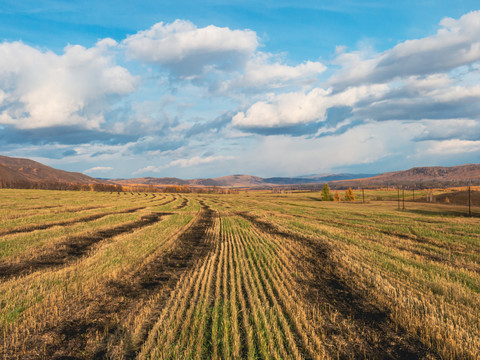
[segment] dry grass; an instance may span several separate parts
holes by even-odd
[[[320,202],[316,193],[221,195],[163,195],[91,193],[21,190],[0,190],[0,229],[0,259],[4,267],[14,264],[32,264],[27,270],[0,280],[0,354],[7,359],[47,359],[73,356],[80,358],[224,359],[229,358],[321,359],[328,358],[416,358],[477,359],[480,352],[480,219],[458,216],[465,209],[454,205],[407,203],[407,211],[398,211],[392,201],[372,201],[389,194],[369,191],[367,203]],[[96,234],[107,234],[61,260],[36,266],[43,253],[53,255],[79,238],[91,238]],[[141,222],[149,214],[160,214],[156,222]]]

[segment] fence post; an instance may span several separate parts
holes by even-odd
[[[362,187],[362,195],[363,203],[365,203],[364,190]]]
[[[403,210],[405,210],[405,191],[406,190],[402,189],[403,206]]]

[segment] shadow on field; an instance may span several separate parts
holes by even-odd
[[[165,252],[161,251],[158,255],[143,264],[138,268],[114,281],[110,281],[105,284],[106,293],[100,293],[89,299],[82,299],[75,305],[79,308],[72,318],[60,320],[60,324],[45,331],[42,337],[48,336],[53,341],[45,346],[45,355],[50,359],[93,359],[118,358],[120,350],[122,359],[135,359],[137,355],[162,311],[170,293],[174,288],[184,272],[192,268],[201,259],[207,256],[212,247],[209,241],[209,230],[214,226],[215,212],[200,201],[202,209],[198,217],[173,243],[173,248]],[[147,317],[138,327],[135,335],[126,331],[122,323],[132,312],[137,311],[139,302],[145,301],[155,295],[155,302]],[[96,344],[92,345],[88,340],[96,338]]]
[[[77,223],[82,223],[95,220],[111,215],[132,213],[146,208],[144,207],[137,207],[122,211],[108,212],[81,217],[68,220],[52,222],[44,224],[38,224],[2,231],[0,231],[0,236],[8,235],[13,234],[30,232],[39,230],[43,230],[57,226],[66,226],[73,225]],[[92,208],[87,208],[83,210],[94,209]]]
[[[181,204],[175,207],[176,210],[185,208],[188,204],[188,199],[183,197],[179,197],[183,200]]]
[[[357,331],[356,338],[348,343],[340,350],[334,350],[331,354],[333,358],[403,359],[422,359],[428,355],[432,358],[437,358],[416,337],[399,328],[391,321],[387,312],[379,308],[373,303],[353,284],[348,283],[336,267],[335,262],[330,256],[331,250],[328,244],[320,239],[315,239],[284,231],[273,224],[243,212],[235,214],[251,222],[254,227],[267,234],[281,237],[298,242],[310,248],[314,256],[298,259],[301,268],[306,261],[313,270],[314,277],[303,281],[303,285],[307,288],[306,295],[307,300],[314,305],[326,306],[339,313],[343,318],[353,322]],[[326,328],[328,336],[334,337],[342,332],[338,325],[327,321]]]
[[[107,239],[148,226],[160,221],[161,217],[170,213],[153,213],[142,217],[142,218],[136,221],[99,231],[83,236],[75,236],[67,238],[64,242],[57,244],[52,248],[48,249],[32,258],[15,263],[7,262],[0,263],[0,278],[5,279],[34,272],[42,269],[56,267],[66,264],[86,254],[93,245]]]
[[[468,211],[468,207],[464,210],[450,210],[446,209],[438,210],[430,210],[410,209],[406,209],[401,211],[427,216],[440,217],[448,216],[453,217],[469,217]],[[480,213],[476,213],[472,211],[471,216],[472,217],[479,217]]]

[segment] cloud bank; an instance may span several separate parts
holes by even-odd
[[[113,55],[109,55],[109,48],[117,44],[113,39],[104,39],[90,49],[79,45],[68,45],[61,56],[49,51],[42,51],[19,42],[0,43],[0,124],[10,125],[18,129],[34,129],[61,126],[74,126],[86,129],[99,129],[105,121],[104,116],[111,98],[125,95],[135,91],[136,80],[126,68],[116,65]]]
[[[118,171],[124,162],[129,170],[117,176],[155,173],[194,176],[187,171],[207,170],[225,175],[222,165],[228,163],[230,171],[272,175],[311,173],[362,164],[381,164],[389,159],[400,159],[406,164],[433,162],[446,156],[467,161],[480,154],[480,12],[475,10],[456,19],[444,18],[431,36],[403,41],[387,50],[379,52],[339,47],[330,63],[311,58],[294,63],[284,54],[266,52],[266,46],[254,30],[212,26],[200,27],[189,21],[160,22],[123,39],[103,39],[91,47],[68,45],[61,54],[16,42],[0,42],[0,144],[6,151],[28,153],[58,161],[64,157],[83,164],[86,172]],[[316,162],[325,151],[336,155]],[[99,159],[102,166],[92,166]]]

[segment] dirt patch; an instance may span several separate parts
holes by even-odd
[[[160,221],[161,217],[168,213],[152,213],[152,214],[144,216],[139,220],[107,229],[98,231],[88,235],[69,237],[63,242],[33,258],[16,263],[4,262],[0,264],[0,278],[5,279],[30,273],[41,269],[60,266],[70,262],[86,254],[93,245],[103,240],[147,226]]]
[[[52,359],[92,359],[113,358],[117,357],[119,353],[111,353],[112,348],[118,349],[122,347],[122,358],[131,359],[136,357],[162,310],[171,292],[184,272],[192,268],[195,264],[206,256],[212,248],[208,238],[208,232],[213,226],[216,213],[203,203],[202,209],[196,220],[182,233],[177,238],[174,243],[174,247],[168,252],[162,252],[145,263],[134,272],[125,276],[119,280],[110,282],[105,285],[106,292],[97,295],[91,299],[83,299],[78,306],[80,310],[72,318],[66,319],[58,325],[47,329],[38,339],[49,338],[53,340],[44,347],[45,357]],[[134,338],[122,325],[122,321],[135,309],[139,301],[145,301],[152,296],[156,296],[155,307],[141,326],[139,334]],[[96,338],[96,345],[89,344],[88,339]]]
[[[370,300],[353,284],[348,283],[342,276],[330,256],[331,249],[328,244],[319,239],[314,239],[286,232],[280,229],[273,224],[246,213],[236,213],[250,222],[259,230],[269,234],[299,241],[311,249],[313,256],[297,260],[303,263],[308,263],[313,271],[314,276],[303,281],[300,285],[307,289],[305,295],[308,302],[317,305],[321,304],[329,306],[344,318],[350,320],[358,330],[357,341],[345,344],[344,348],[340,353],[336,350],[332,352],[332,356],[343,358],[401,359],[419,359],[427,357],[433,358],[438,357],[433,354],[421,343],[419,339],[393,324],[389,317],[388,311],[381,309]],[[333,336],[342,332],[338,325],[330,323],[327,329],[327,334]]]
[[[38,230],[42,230],[57,226],[68,226],[73,224],[86,222],[95,220],[111,215],[132,213],[141,210],[145,209],[145,207],[137,207],[126,210],[113,212],[107,212],[99,214],[95,214],[83,217],[67,220],[54,222],[43,224],[37,224],[8,230],[0,231],[0,236],[10,235],[8,234],[23,233],[30,232]]]

